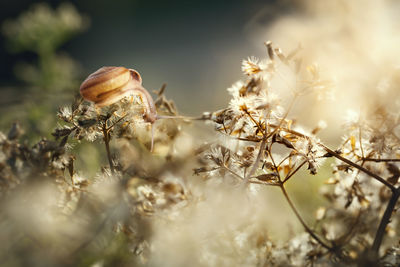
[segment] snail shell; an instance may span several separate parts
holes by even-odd
[[[101,107],[113,104],[125,97],[131,95],[139,95],[142,99],[146,109],[144,116],[145,121],[152,123],[157,119],[156,109],[152,98],[146,89],[142,87],[142,80],[140,75],[136,70],[119,67],[108,66],[101,68],[87,77],[81,85],[80,88],[80,93],[84,99],[94,102],[96,106]]]

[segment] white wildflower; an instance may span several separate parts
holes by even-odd
[[[241,96],[240,92],[245,85],[243,81],[241,80],[235,83],[230,87],[226,90],[234,97],[232,98],[237,98]]]
[[[353,127],[357,125],[359,121],[360,116],[359,113],[353,110],[349,109],[346,113],[347,113],[345,119],[346,123],[344,124],[348,127]]]
[[[242,70],[245,74],[250,76],[251,75],[256,74],[262,71],[262,69],[257,58],[252,56],[247,59],[242,61]]]
[[[85,139],[89,141],[89,142],[93,142],[101,138],[102,137],[102,133],[98,132],[99,131],[89,130],[91,131],[86,131]]]
[[[62,118],[69,119],[72,115],[72,110],[70,106],[64,106],[60,108],[59,112],[59,116]]]

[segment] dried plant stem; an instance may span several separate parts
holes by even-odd
[[[206,118],[202,116],[193,117],[189,116],[179,116],[175,115],[171,116],[167,115],[157,115],[157,120],[160,119],[173,119],[190,120],[199,120],[206,121],[211,119],[207,118]]]
[[[389,188],[390,188],[393,193],[395,193],[396,189],[394,186],[378,175],[372,172],[360,165],[351,161],[351,160],[345,158],[338,153],[332,150],[323,144],[321,143],[317,143],[324,148],[327,153],[332,156],[340,160],[357,169],[365,173],[373,178],[377,180]],[[283,128],[282,130],[304,138],[311,138],[309,137],[296,131],[289,129]],[[269,126],[276,127],[281,127],[276,125],[271,125]]]
[[[359,140],[360,148],[362,156],[362,158],[366,157],[364,155],[364,151],[362,143],[362,130],[360,126],[359,129]]]
[[[265,136],[264,131],[264,130],[260,124],[256,121],[250,113],[246,110],[245,112],[257,127],[260,132]]]
[[[110,126],[106,128],[107,131],[111,130],[114,126],[120,122],[127,117],[127,114],[123,116],[116,121]]]
[[[227,171],[237,178],[242,181],[244,180],[244,178],[229,168],[224,165],[221,165],[220,169],[221,168]]]
[[[297,173],[304,164],[308,162],[306,160],[304,161],[292,172],[288,174],[282,182],[283,184],[287,182],[295,173]]]
[[[329,148],[321,143],[318,143],[318,145],[322,146],[329,155],[334,157],[361,171],[365,173],[373,178],[377,180],[389,188],[393,193],[397,190],[394,186],[378,175],[370,171],[362,166],[347,159],[342,156],[338,153]],[[281,129],[286,132],[291,133],[300,137],[309,139],[310,137],[299,132],[290,129],[284,128]],[[236,138],[239,140],[258,142],[262,140],[252,140],[244,138]],[[281,126],[279,126],[274,124],[270,124],[270,126],[276,128]],[[385,161],[394,161],[392,160],[382,160]]]
[[[259,162],[264,151],[266,147],[266,142],[268,139],[270,137],[279,129],[283,122],[285,120],[293,106],[298,96],[297,94],[296,94],[291,101],[287,110],[283,117],[280,121],[279,126],[275,128],[276,129],[266,136],[266,134],[261,126],[251,115],[247,110],[246,113],[255,124],[261,132],[263,134],[264,138],[262,139],[260,147],[259,152],[251,170],[244,180],[247,183],[249,179],[256,171],[258,167]],[[275,169],[277,169],[275,162],[274,163]]]
[[[284,161],[288,159],[292,156],[290,155],[285,156],[280,162],[279,162],[277,166],[279,167],[284,163],[282,162],[286,162]]]
[[[378,228],[372,247],[372,251],[378,254],[385,232],[387,226],[390,222],[391,217],[394,210],[397,202],[400,196],[400,187],[394,191],[391,197],[383,215]]]
[[[281,180],[281,179],[278,168],[273,157],[272,152],[271,153],[273,143],[272,142],[267,150],[267,152],[272,162],[273,166],[275,170],[278,175],[279,179]]]
[[[111,129],[107,128],[107,125],[105,121],[102,126],[103,137],[105,144],[107,156],[110,167],[111,173],[114,174],[114,166],[112,160],[109,143],[110,143],[110,134],[109,130]]]
[[[313,231],[305,222],[289,197],[287,192],[283,184],[281,183],[280,187],[283,194],[288,203],[291,208],[302,225],[306,232],[308,232],[313,239],[317,241],[320,245],[329,250],[332,250],[332,247],[331,247],[319,238]]]
[[[387,159],[371,158],[363,158],[365,157],[361,158],[362,161],[366,161],[381,162],[400,162],[400,159]]]
[[[341,156],[341,155],[322,144],[319,145],[322,145],[327,152],[331,155],[340,160],[357,169],[363,172],[377,180],[392,190],[393,194],[395,194],[396,190],[396,189],[394,186],[378,175],[359,165]]]
[[[244,180],[246,184],[248,182],[249,178],[253,176],[257,169],[262,156],[266,147],[266,139],[263,139],[260,145],[260,147],[259,152],[255,161],[254,162],[252,167],[250,171],[246,176]]]
[[[320,245],[329,250],[333,250],[333,248],[328,245],[317,236],[313,231],[305,222],[289,197],[283,183],[289,179],[287,178],[282,182],[277,183],[279,184],[274,184],[275,186],[279,186],[281,189],[283,193],[285,198],[293,211],[305,230],[309,233],[311,237],[315,239]],[[241,177],[241,176],[234,172],[230,169],[223,165],[221,167],[229,172],[236,177],[242,180],[248,180],[251,175],[246,176],[246,178]],[[287,177],[291,176],[299,170],[305,163],[304,161],[292,174]],[[258,183],[261,184],[265,184],[263,183]],[[261,148],[263,145],[262,143]]]
[[[374,241],[372,247],[372,251],[378,253],[380,247],[384,237],[385,231],[387,226],[390,221],[391,216],[395,208],[397,202],[400,196],[400,186],[398,189],[378,175],[370,171],[364,167],[345,158],[338,153],[332,150],[326,146],[320,143],[321,146],[332,156],[363,172],[380,182],[389,188],[392,192],[392,196],[388,204],[380,222]],[[307,232],[324,247],[329,248],[325,243],[320,243],[321,240],[312,232],[304,222],[295,208],[293,204],[288,197],[286,191],[282,184],[281,188],[283,193],[289,204]],[[287,129],[283,129],[283,130],[304,138],[308,138],[307,136],[298,132],[291,130]],[[383,161],[400,161],[400,160],[395,160],[389,159],[385,160],[373,159],[370,161],[374,161],[378,162]],[[269,125],[273,127],[276,125]],[[278,128],[281,126],[275,126]],[[368,160],[367,158],[362,160]]]

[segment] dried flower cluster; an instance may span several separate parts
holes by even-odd
[[[59,112],[60,124],[53,132],[56,141],[42,140],[32,147],[18,141],[21,133],[16,123],[7,135],[0,134],[1,237],[9,241],[2,245],[1,261],[13,266],[26,265],[34,266],[53,265],[129,266],[133,264],[155,266],[298,266],[398,266],[400,262],[398,230],[399,224],[395,213],[400,192],[399,178],[400,120],[399,113],[380,107],[368,114],[353,114],[346,124],[347,133],[339,147],[330,149],[316,135],[327,125],[322,122],[311,130],[305,130],[290,118],[290,112],[298,100],[310,94],[322,96],[330,93],[333,83],[322,74],[317,65],[303,66],[299,47],[287,55],[268,41],[266,47],[267,60],[259,60],[253,57],[243,61],[242,69],[248,79],[235,83],[228,91],[232,96],[227,108],[201,116],[216,130],[200,138],[201,127],[181,120],[167,119],[158,120],[155,126],[155,152],[149,153],[151,138],[150,125],[143,120],[144,108],[140,98],[130,97],[100,109],[77,97],[71,106],[62,107]],[[327,158],[332,164],[332,173],[321,190],[327,204],[317,209],[313,225],[307,222],[290,196],[286,186],[299,176],[300,170],[304,168],[311,175],[316,175]],[[266,187],[277,188],[304,230],[284,242],[278,242],[269,236],[268,226],[264,223],[259,202]],[[76,171],[72,145],[84,141],[102,143],[108,163],[93,177],[87,177],[84,170]],[[164,96],[164,87],[159,92],[155,102],[159,114],[174,116],[178,114],[174,104]],[[289,100],[278,94],[284,85],[291,94]]]

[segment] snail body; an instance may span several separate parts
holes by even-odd
[[[145,106],[145,113],[143,117],[146,122],[153,123],[157,120],[157,114],[153,99],[146,89],[142,85],[142,80],[140,75],[136,70],[119,67],[108,66],[101,68],[87,77],[80,86],[80,93],[84,99],[95,103],[96,107],[104,107],[115,103],[127,96],[134,95],[140,95]]]

